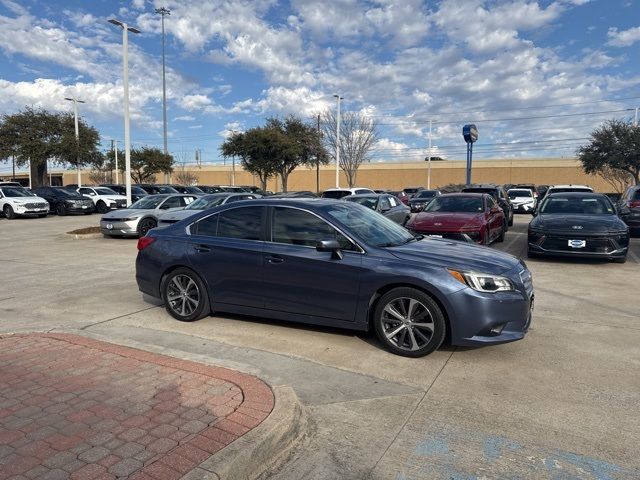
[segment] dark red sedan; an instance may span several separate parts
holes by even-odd
[[[416,233],[455,239],[465,239],[465,234],[480,245],[488,245],[494,241],[503,242],[507,226],[504,213],[492,196],[487,194],[467,193],[455,193],[440,196],[433,199],[422,212],[414,216],[406,225],[408,229]]]

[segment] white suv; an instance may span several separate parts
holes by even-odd
[[[368,188],[332,188],[324,191],[321,196],[323,198],[340,199],[346,196],[361,194],[374,194],[374,191]]]
[[[121,195],[106,187],[80,187],[75,190],[82,195],[91,199],[96,207],[96,212],[103,214],[113,209],[126,208],[127,206],[127,201],[126,196]]]
[[[546,195],[557,193],[566,193],[575,192],[590,193],[594,191],[591,187],[584,185],[574,185],[570,184],[568,185],[555,185],[548,188]]]
[[[37,196],[33,193],[23,187],[7,186],[0,186],[0,209],[4,214],[7,219],[13,219],[19,216],[31,216],[46,217],[49,211],[49,205],[46,200]]]

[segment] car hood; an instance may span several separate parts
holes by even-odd
[[[154,211],[154,209],[121,209],[117,210],[111,211],[102,216],[102,219],[131,218],[147,214]]]
[[[391,254],[400,259],[418,263],[425,263],[431,266],[440,266],[446,268],[475,271],[482,273],[495,274],[502,274],[516,267],[521,262],[516,257],[490,248],[457,241],[427,237],[419,241],[400,246],[387,249]]]
[[[13,201],[13,202],[18,204],[37,203],[43,202],[47,203],[47,200],[41,197],[37,197],[33,196],[35,197],[7,197],[7,199]]]
[[[413,220],[409,222],[411,226],[422,227],[431,227],[435,226],[439,228],[457,228],[474,227],[483,223],[483,214],[473,213],[443,212],[441,213],[421,212]],[[442,225],[434,225],[439,222]]]
[[[126,200],[126,196],[122,195],[101,195],[100,198],[116,201],[119,200]]]
[[[179,221],[192,216],[201,212],[203,210],[179,210],[175,211],[171,211],[163,214],[159,216],[159,221],[168,220]]]
[[[587,234],[592,234],[607,233],[611,231],[621,231],[626,229],[624,222],[615,215],[587,215],[569,214],[565,215],[559,214],[541,214],[534,219],[531,223],[531,227],[542,229],[546,231],[565,232]]]
[[[534,198],[530,197],[516,197],[513,199],[511,199],[509,200],[513,203],[532,203],[534,202]]]

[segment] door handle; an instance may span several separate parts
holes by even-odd
[[[204,253],[209,252],[211,251],[209,246],[205,245],[198,245],[195,247],[195,251],[200,253]]]
[[[284,262],[284,258],[277,256],[270,255],[266,257],[266,259],[267,261],[272,264],[277,264],[282,263]]]

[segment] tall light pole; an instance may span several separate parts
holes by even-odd
[[[110,19],[109,22],[121,28],[123,33],[123,76],[124,98],[124,118],[125,168],[125,183],[126,189],[127,205],[131,205],[131,172],[130,149],[130,129],[129,106],[128,64],[128,32],[137,33],[141,32],[137,29],[130,27],[126,24],[115,19]]]
[[[119,184],[118,167],[118,140],[113,138],[112,143],[112,149],[114,150],[115,162],[115,184]]]
[[[77,180],[78,188],[82,187],[81,186],[81,171],[79,157],[79,135],[78,112],[78,103],[85,103],[84,101],[76,99],[75,97],[65,97],[65,100],[72,101],[74,106],[75,135],[77,152],[76,151],[77,173]]]
[[[429,123],[429,142],[428,163],[428,172],[427,185],[427,189],[431,189],[431,172],[432,140],[432,121],[430,118]]]
[[[163,98],[163,127],[164,149],[164,154],[168,155],[167,126],[166,92],[165,65],[165,35],[164,22],[165,16],[170,15],[170,10],[164,7],[154,9],[155,13],[161,15],[162,35],[162,76]],[[170,178],[169,173],[165,173],[165,183],[169,183]]]
[[[337,115],[336,124],[337,122],[336,129],[336,161],[335,168],[336,184],[336,188],[339,188],[339,173],[340,151],[340,116],[341,118],[340,110],[341,100],[344,98],[337,94],[332,95],[337,99]]]

